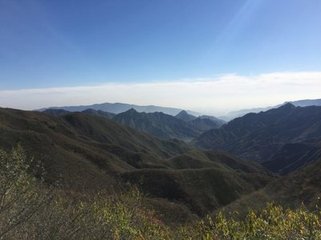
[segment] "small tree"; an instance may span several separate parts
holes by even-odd
[[[2,150],[0,150],[0,239],[8,239],[11,234],[18,228],[34,216],[36,212],[41,211],[50,200],[50,195],[48,191],[42,191],[38,180],[31,174],[36,169],[31,169],[31,163],[35,168],[39,167],[39,164],[32,160],[28,160],[24,151],[19,145],[9,153]]]

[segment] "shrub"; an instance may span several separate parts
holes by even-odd
[[[201,239],[205,240],[222,239],[254,239],[285,239],[321,239],[321,210],[309,211],[303,206],[297,209],[291,210],[275,204],[269,204],[263,209],[259,211],[249,211],[246,217],[242,219],[235,212],[231,217],[227,217],[221,212],[214,217],[208,217],[183,226],[169,226],[160,221],[156,214],[144,206],[144,196],[134,187],[129,191],[112,195],[102,192],[94,194],[83,194],[68,192],[46,186],[42,180],[41,165],[35,161],[29,160],[20,146],[8,153],[0,149],[0,239],[64,239],[68,240],[77,239],[113,239],[117,240],[124,239],[157,239],[161,240],[165,239]]]
[[[234,218],[226,218],[222,213],[218,213],[215,218],[208,217],[204,220],[202,220],[193,226],[188,228],[194,230],[191,232],[185,227],[183,227],[183,232],[192,239],[241,239],[255,240],[264,239],[276,240],[301,239],[307,239],[314,240],[321,239],[321,211],[317,209],[314,213],[309,211],[303,206],[294,210],[286,209],[281,206],[271,203],[258,212],[253,211],[249,211],[244,220],[238,220],[237,213],[234,213]]]

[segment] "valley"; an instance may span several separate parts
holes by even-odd
[[[214,117],[208,116],[194,116],[183,111],[174,116],[159,112],[151,113],[138,112],[133,109],[117,114],[91,109],[86,109],[80,112],[72,112],[62,109],[47,109],[41,112],[0,108],[0,147],[6,152],[21,146],[28,159],[37,159],[46,173],[43,178],[45,184],[50,188],[74,195],[87,196],[101,192],[111,197],[135,188],[143,195],[144,206],[158,214],[163,222],[170,225],[185,224],[210,214],[214,216],[221,211],[228,213],[236,211],[245,216],[250,209],[260,210],[273,201],[286,207],[296,208],[303,204],[312,210],[320,200],[319,174],[321,159],[321,107],[316,106],[298,107],[288,103],[277,108],[258,113],[251,113],[226,123]],[[180,217],[174,219],[174,214]]]

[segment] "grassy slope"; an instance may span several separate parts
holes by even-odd
[[[269,202],[276,202],[285,206],[293,208],[298,208],[303,204],[309,208],[313,209],[321,204],[320,197],[321,199],[321,177],[320,173],[321,169],[321,158],[319,160],[311,164],[288,175],[281,177],[270,183],[265,187],[244,197],[239,199],[226,207],[226,211],[230,212],[236,210],[240,211],[244,213],[250,208],[255,209],[259,209],[265,206]]]
[[[130,127],[139,131],[144,132],[156,137],[163,139],[168,139],[175,138],[189,141],[200,134],[200,131],[197,130],[184,121],[170,115],[165,114],[161,112],[149,113],[140,113],[132,109],[117,115],[112,119],[119,123]]]
[[[121,172],[130,170],[136,167],[163,167],[163,159],[184,152],[188,147],[180,142],[167,142],[159,140],[137,132],[131,129],[120,126],[113,122],[103,118],[79,113],[65,115],[62,117],[53,117],[42,113],[34,112],[29,112],[7,109],[0,109],[0,145],[6,149],[10,149],[19,143],[32,155],[43,160],[48,171],[49,178],[54,179],[62,177],[64,182],[68,184],[83,186],[88,184],[92,187],[95,186],[114,184],[114,176]]]
[[[55,117],[40,112],[30,112],[8,109],[0,109],[0,147],[10,149],[18,144],[22,145],[30,155],[44,162],[48,180],[53,181],[59,180],[63,185],[74,190],[93,190],[102,188],[112,190],[119,187],[119,181],[123,186],[123,181],[140,185],[143,191],[151,197],[150,201],[156,203],[153,199],[162,198],[160,209],[176,209],[178,215],[183,208],[187,215],[192,211],[201,214],[229,203],[244,195],[264,186],[271,178],[259,167],[254,164],[236,159],[223,153],[205,152],[198,151],[177,140],[163,141],[122,126],[106,118],[80,113],[73,113]],[[168,200],[174,202],[173,206]]]
[[[150,194],[150,196],[169,199],[175,202],[182,202],[194,212],[202,214],[228,204],[244,195],[254,191],[266,185],[272,178],[260,167],[254,163],[239,160],[223,153],[211,152],[203,152],[194,150],[168,160],[168,165],[172,167],[169,169],[145,169],[126,172],[122,176],[125,180],[139,185],[143,192]]]

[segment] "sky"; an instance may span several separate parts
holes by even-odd
[[[41,107],[86,104],[105,102],[123,102],[144,105],[155,105],[179,107],[209,113],[218,114],[242,108],[270,106],[281,102],[306,98],[321,98],[321,56],[321,0],[313,0],[148,0],[0,0],[0,106],[27,109],[33,109]]]

